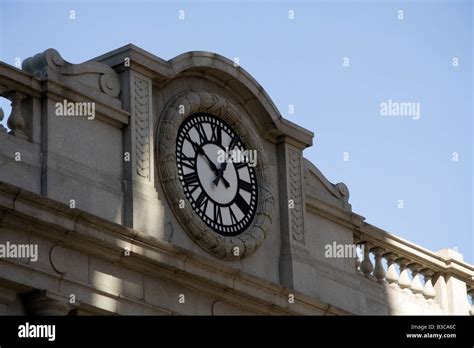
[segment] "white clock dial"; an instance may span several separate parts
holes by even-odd
[[[219,234],[226,236],[235,236],[245,231],[254,218],[257,206],[258,192],[257,180],[254,167],[250,165],[244,156],[227,156],[239,150],[242,154],[246,149],[238,134],[226,123],[213,115],[201,113],[190,116],[184,120],[179,129],[176,147],[176,154],[179,178],[186,196],[193,209],[209,227]]]

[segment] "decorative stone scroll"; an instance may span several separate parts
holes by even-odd
[[[60,80],[65,77],[69,80],[93,87],[98,89],[105,94],[113,98],[117,98],[120,93],[120,82],[118,74],[110,67],[104,63],[96,62],[87,62],[80,64],[73,64],[64,60],[56,50],[51,48],[30,58],[25,59],[22,65],[22,69],[42,79],[53,78]]]
[[[247,120],[244,112],[240,112],[238,108],[220,95],[206,92],[188,92],[174,98],[167,106],[161,116],[156,136],[157,166],[164,191],[170,203],[171,208],[184,229],[195,242],[205,250],[217,257],[229,260],[237,260],[246,257],[255,251],[265,238],[266,234],[270,233],[272,225],[272,217],[275,201],[272,191],[267,159],[259,136],[256,132],[254,126]],[[257,150],[257,161],[256,172],[259,189],[259,199],[256,214],[249,228],[238,236],[221,236],[208,227],[194,211],[189,204],[179,207],[180,200],[187,202],[179,179],[176,158],[176,140],[179,127],[188,116],[199,112],[204,112],[212,114],[220,118],[234,128],[247,148]],[[239,251],[238,255],[234,253],[236,246]]]

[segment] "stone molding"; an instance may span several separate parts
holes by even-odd
[[[303,205],[304,200],[302,188],[302,184],[301,161],[302,157],[301,152],[290,148],[288,151],[288,160],[289,164],[288,168],[289,180],[289,187],[290,199],[293,199],[294,207],[290,211],[290,227],[293,239],[296,241],[304,244],[305,240],[304,231],[304,218],[303,214],[304,204]]]
[[[40,235],[64,247],[81,251],[147,274],[169,280],[180,286],[187,287],[211,294],[231,304],[238,304],[243,308],[263,314],[288,314],[311,315],[326,313],[336,315],[345,315],[349,313],[304,294],[267,281],[234,268],[157,239],[136,230],[131,229],[98,217],[78,209],[71,209],[66,205],[5,183],[0,182],[0,213],[3,209],[7,216],[1,223],[4,227],[23,229],[31,234]],[[288,293],[294,294],[295,302],[290,305],[288,301]],[[130,251],[130,256],[124,257],[125,247]],[[31,267],[29,264],[22,267]]]
[[[189,92],[175,97],[167,106],[162,113],[156,134],[157,164],[161,182],[171,208],[185,230],[196,243],[208,252],[217,257],[229,260],[237,260],[248,256],[254,252],[263,241],[272,228],[272,216],[275,200],[271,190],[271,180],[268,171],[268,161],[259,137],[249,121],[240,115],[245,114],[223,97],[216,94],[205,92]],[[176,162],[176,140],[179,127],[186,117],[199,112],[207,112],[221,118],[235,129],[248,149],[255,149],[257,153],[257,163],[256,172],[259,189],[259,200],[255,217],[252,223],[246,231],[237,236],[228,237],[220,235],[210,229],[192,209],[187,203],[183,209],[179,208],[179,203],[181,199],[187,202],[182,186],[179,180]],[[239,256],[234,256],[234,247],[239,247]],[[178,112],[184,105],[184,114]]]
[[[67,316],[73,307],[67,301],[63,296],[43,290],[35,290],[35,291],[22,295],[23,301],[30,315],[37,316]]]
[[[137,175],[145,179],[150,180],[150,162],[151,158],[150,151],[151,148],[150,143],[151,138],[150,135],[150,100],[151,92],[149,82],[135,74],[133,77],[133,92],[132,96],[133,100],[133,105],[132,110],[135,128],[134,136],[135,140],[135,152],[136,158],[135,162]]]

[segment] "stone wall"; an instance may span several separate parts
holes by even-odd
[[[12,101],[12,112],[9,118],[10,133],[0,131],[0,243],[33,244],[39,247],[38,260],[0,259],[0,314],[45,313],[49,311],[60,314],[296,314],[467,314],[471,311],[467,295],[473,293],[473,266],[462,261],[462,256],[450,251],[434,253],[365,223],[364,218],[352,212],[348,188],[343,183],[333,184],[311,163],[303,157],[303,150],[312,144],[312,133],[284,119],[262,87],[244,70],[226,58],[207,52],[190,52],[165,61],[130,44],[82,64],[69,64],[54,50],[50,49],[25,61],[22,71],[0,62],[0,95]],[[201,241],[191,226],[192,214],[176,212],[172,184],[163,148],[172,159],[174,145],[163,124],[175,121],[173,114],[178,99],[190,111],[211,110],[234,122],[247,140],[259,150],[259,215],[245,236],[230,240],[207,234]],[[58,102],[93,103],[95,114],[89,117],[58,116]],[[358,245],[358,256],[327,257],[326,245]],[[237,244],[243,253],[234,259],[227,253]]]

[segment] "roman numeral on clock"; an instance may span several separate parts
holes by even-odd
[[[240,179],[239,180],[238,185],[240,189],[242,189],[250,193],[252,192],[252,185],[249,183]]]
[[[206,133],[201,123],[197,123],[195,127],[196,130],[199,136],[200,142],[201,145],[207,142],[208,141]]]
[[[245,200],[240,194],[237,194],[235,198],[234,203],[237,205],[244,215],[246,215],[249,211],[250,207]]]
[[[233,224],[237,224],[238,222],[238,220],[234,213],[232,209],[232,206],[230,206],[229,209],[231,219],[231,223]]]
[[[207,196],[204,191],[201,191],[201,192],[196,201],[195,202],[197,207],[201,209],[204,213],[206,211],[207,205],[209,200]]]
[[[222,218],[221,207],[219,205],[215,204],[214,207],[214,221],[218,224],[222,224]]]
[[[240,139],[239,135],[236,134],[232,139],[229,145],[229,150],[231,150],[236,146]]]
[[[222,133],[221,128],[220,126],[215,124],[211,124],[211,141],[212,141],[220,145],[222,145]]]
[[[238,170],[247,166],[248,165],[244,162],[238,162],[234,163],[234,166],[236,170]]]
[[[185,174],[183,177],[183,179],[186,185],[189,186],[195,186],[199,185],[199,179],[196,172],[191,172],[193,173]]]
[[[180,158],[181,162],[182,165],[187,167],[191,169],[194,169],[195,159],[193,157],[189,157],[182,154],[179,158]]]

